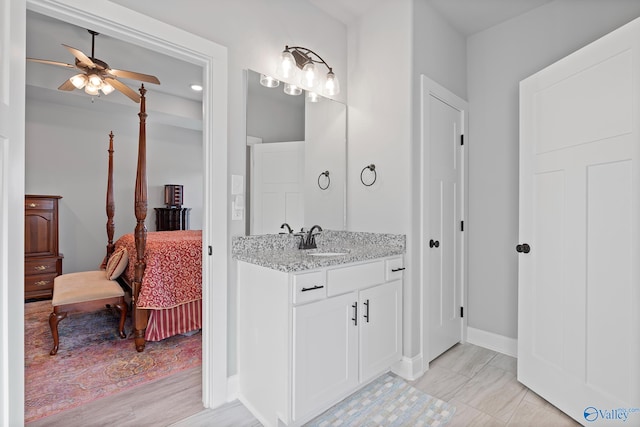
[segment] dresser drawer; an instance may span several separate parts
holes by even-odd
[[[327,296],[333,296],[349,292],[359,289],[376,285],[385,282],[385,260],[370,262],[341,268],[329,269],[327,273]]]
[[[58,271],[58,258],[52,257],[45,258],[29,259],[25,260],[25,276],[38,275],[36,274],[58,273],[62,273]]]
[[[46,292],[47,290],[52,291],[53,287],[54,279],[59,275],[55,272],[49,274],[45,274],[33,275],[25,276],[25,292]]]
[[[35,209],[42,210],[53,210],[54,208],[55,201],[50,199],[39,199],[33,198],[35,199],[25,199],[25,210],[31,210]]]
[[[293,303],[298,304],[317,300],[325,298],[327,295],[326,288],[326,272],[323,270],[293,275]]]

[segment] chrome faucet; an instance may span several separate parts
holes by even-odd
[[[280,228],[282,229],[286,228],[287,229],[289,234],[293,233],[293,229],[290,227],[288,223],[283,223]]]
[[[309,230],[306,235],[306,239],[304,234],[299,234],[301,241],[299,247],[301,249],[313,249],[317,248],[314,231],[317,229],[319,233],[324,230],[318,225],[314,225]]]

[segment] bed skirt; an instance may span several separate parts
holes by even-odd
[[[149,310],[149,321],[146,329],[145,338],[146,341],[158,341],[178,334],[182,334],[202,328],[202,299],[198,300],[183,304],[173,308],[157,310]]]

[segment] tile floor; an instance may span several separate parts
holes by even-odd
[[[420,378],[410,383],[415,387],[430,395],[451,403],[457,408],[449,427],[470,426],[552,427],[579,426],[579,424],[520,383],[516,379],[516,359],[472,344],[458,344],[432,362],[428,371]],[[214,425],[218,427],[257,427],[261,425],[240,402],[236,401],[215,410],[206,410],[175,424],[174,427],[202,427]]]
[[[512,357],[470,344],[458,344],[432,362],[428,371],[420,378],[410,383],[415,387],[431,395],[453,404],[456,408],[456,412],[449,426],[555,426],[579,426],[579,424],[516,380],[516,358]]]

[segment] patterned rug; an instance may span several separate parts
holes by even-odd
[[[362,389],[328,410],[305,425],[311,427],[348,426],[395,426],[400,427],[413,426],[444,426],[449,423],[455,411],[455,407],[441,400],[428,395],[408,384],[400,378],[391,374],[385,374]]]
[[[146,383],[201,364],[201,333],[190,336],[175,336],[159,342],[148,342],[144,352],[137,353],[132,339],[120,339],[117,334],[118,315],[107,309],[96,313],[71,315],[59,323],[60,348],[56,356],[49,356],[53,343],[48,320],[51,309],[51,301],[39,301],[25,304],[25,422],[31,421]],[[125,326],[125,331],[128,335],[132,331],[130,315]]]

